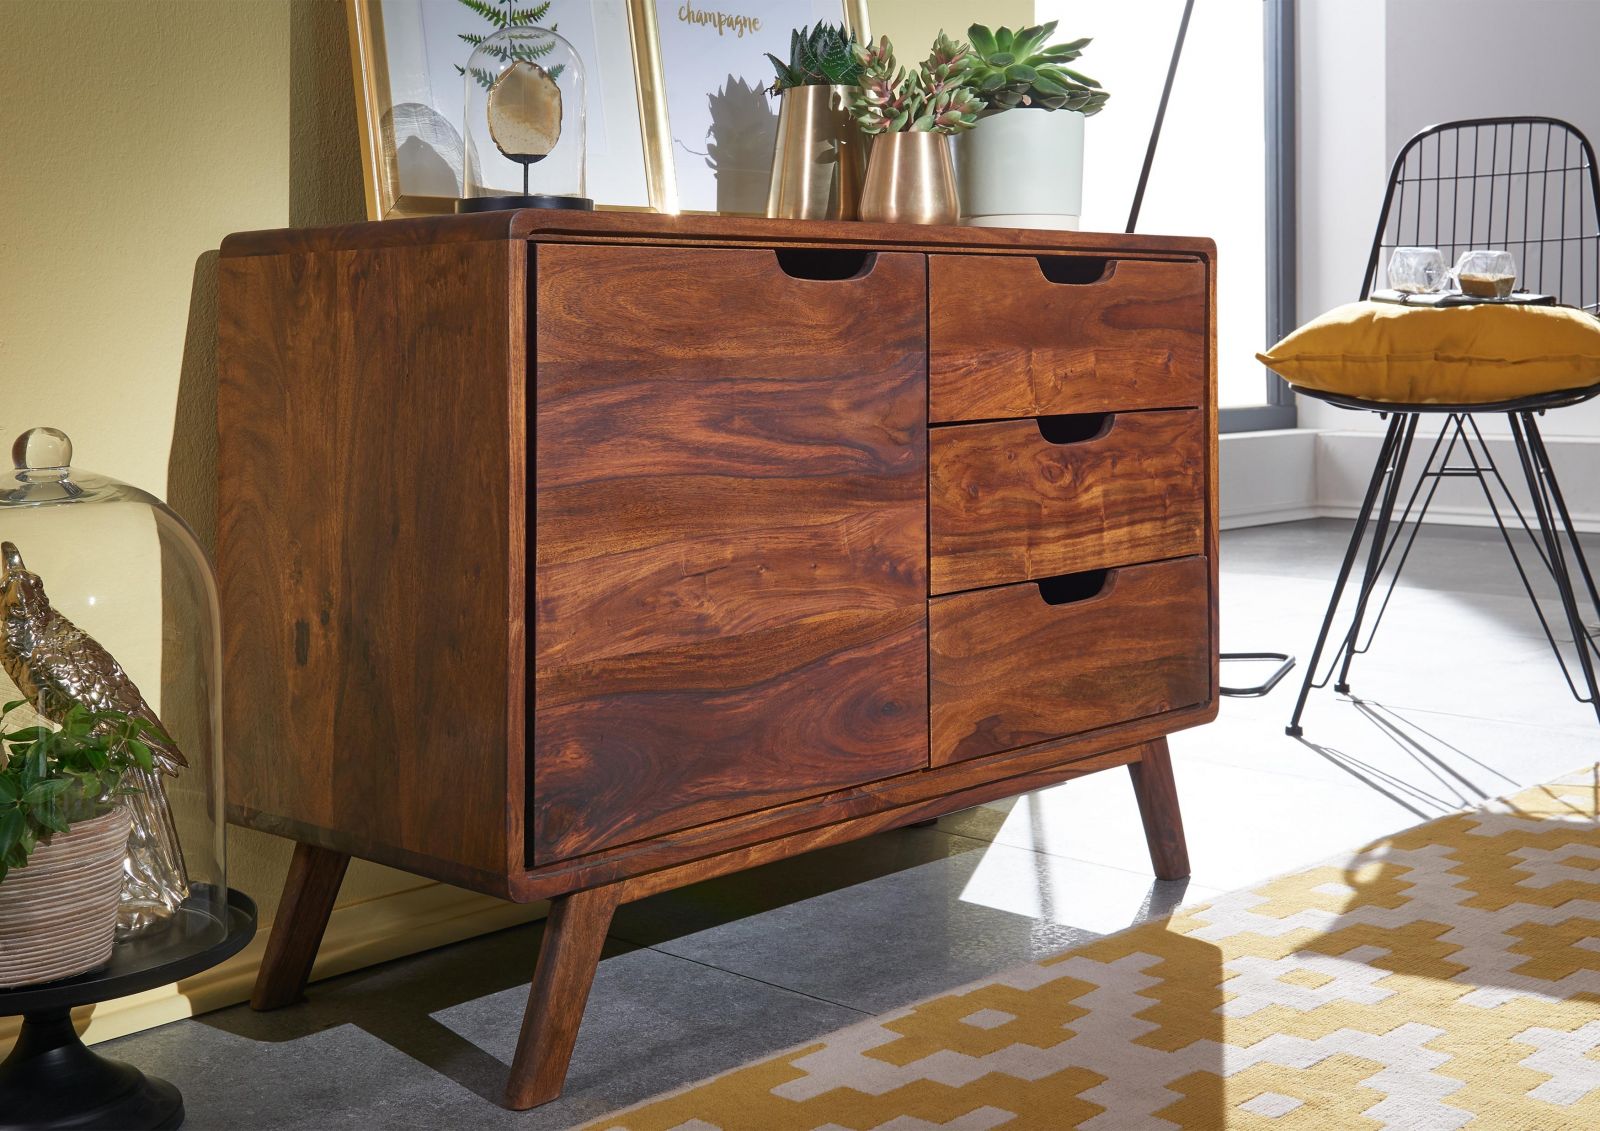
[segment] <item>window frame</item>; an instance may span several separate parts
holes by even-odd
[[[1266,276],[1265,345],[1280,340],[1298,325],[1296,302],[1296,121],[1295,90],[1296,56],[1295,0],[1261,0],[1267,6],[1264,13],[1266,230]],[[1298,425],[1295,393],[1280,376],[1264,368],[1265,403],[1221,408],[1218,428],[1225,433],[1294,428]]]

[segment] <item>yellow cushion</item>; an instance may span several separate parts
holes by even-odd
[[[1407,404],[1468,404],[1504,401],[1546,392],[1584,387],[1600,381],[1600,319],[1569,307],[1489,304],[1434,308],[1362,301],[1338,307],[1295,331],[1257,359],[1297,387],[1371,400]]]

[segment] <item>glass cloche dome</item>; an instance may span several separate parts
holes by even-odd
[[[586,196],[586,93],[583,63],[571,43],[553,31],[531,25],[506,27],[484,39],[473,52],[466,67],[463,181],[460,211],[483,211],[527,207],[593,209],[593,201]]]
[[[74,708],[107,713],[105,720],[142,719],[152,768],[132,768],[121,778],[130,825],[117,927],[118,939],[150,936],[176,928],[192,944],[226,932],[228,902],[220,743],[220,653],[218,601],[212,568],[189,526],[163,503],[143,490],[71,466],[72,446],[64,432],[37,427],[18,437],[13,448],[14,471],[0,482],[0,699],[21,702],[5,718],[4,731],[63,721]]]

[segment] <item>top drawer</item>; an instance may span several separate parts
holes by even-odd
[[[931,423],[1202,405],[1207,383],[1206,265],[1199,261],[1124,260],[1087,256],[930,255],[929,368]]]

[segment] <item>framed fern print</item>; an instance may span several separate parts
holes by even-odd
[[[652,28],[642,20],[639,0],[346,0],[361,138],[361,157],[369,220],[450,212],[462,192],[463,124],[466,79],[462,70],[478,41],[507,24],[529,24],[552,29],[570,41],[584,63],[587,83],[587,177],[589,193],[600,207],[673,211],[670,149],[661,142],[660,67]]]

